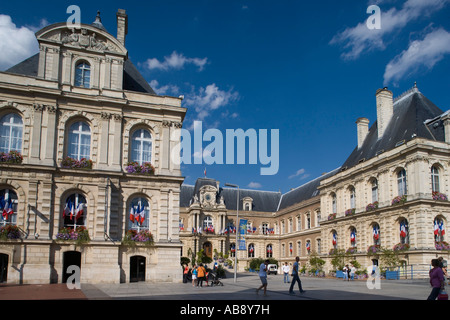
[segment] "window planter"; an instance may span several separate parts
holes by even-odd
[[[393,199],[391,203],[391,205],[401,205],[407,202],[407,196],[405,195],[401,196],[398,196]]]
[[[350,216],[355,214],[356,210],[353,208],[354,209],[349,209],[345,211],[345,216]]]
[[[445,251],[450,251],[450,246],[447,242],[443,241],[439,242],[435,242],[435,246],[436,250]]]
[[[448,201],[448,199],[447,195],[439,192],[433,192],[432,195],[433,200],[438,201]]]
[[[20,230],[17,226],[13,225],[8,225],[4,226],[1,226],[0,229],[0,239],[1,241],[12,240],[17,240],[21,239],[21,234]]]
[[[22,164],[23,160],[23,157],[19,152],[15,151],[11,151],[8,153],[0,153],[0,164]]]
[[[353,254],[357,253],[357,247],[351,247],[346,250],[346,254]]]
[[[89,243],[90,241],[89,233],[85,227],[78,227],[74,230],[73,228],[62,228],[56,236],[56,241],[69,242],[74,242],[79,245]]]
[[[125,169],[127,173],[135,174],[148,175],[153,175],[155,171],[155,170],[154,166],[150,163],[148,162],[141,165],[140,165],[136,162],[128,162],[126,167]]]
[[[147,230],[142,230],[138,232],[137,230],[128,230],[126,234],[122,241],[122,245],[131,246],[136,246],[137,244],[141,244],[145,246],[150,246],[154,243],[152,234]]]
[[[80,169],[91,170],[93,166],[93,164],[92,160],[89,160],[85,158],[83,158],[79,160],[74,159],[70,157],[66,157],[61,163],[61,167],[65,169]]]
[[[330,214],[328,217],[328,220],[334,220],[336,218],[337,214],[336,213],[332,213],[334,214]]]
[[[380,245],[373,245],[369,246],[369,247],[367,251],[368,255],[375,255],[381,251],[381,249]]]
[[[397,252],[400,251],[406,251],[410,249],[410,245],[407,243],[399,243],[394,246],[393,251]]]
[[[368,204],[366,207],[366,212],[372,211],[378,209],[379,205],[378,201],[376,201],[376,202]]]

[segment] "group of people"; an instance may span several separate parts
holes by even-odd
[[[354,280],[354,279],[356,272],[356,267],[353,265],[350,266],[350,268],[348,264],[344,266],[343,271],[343,280],[345,281]]]
[[[426,300],[434,300],[438,299],[439,295],[443,294],[445,285],[449,278],[447,271],[447,266],[442,257],[431,260],[431,264],[433,268],[429,271],[430,281],[431,287],[432,285],[432,290],[430,294]],[[448,296],[445,297],[448,299]]]
[[[184,266],[183,275],[183,282],[186,283],[190,281],[191,279],[193,287],[203,287],[203,282],[205,281],[206,282],[206,286],[208,286],[208,276],[209,274],[207,266],[205,266],[201,263],[198,265],[194,264],[194,265],[191,270],[187,265]]]
[[[298,285],[299,292],[302,294],[306,292],[302,287],[302,284],[299,275],[299,257],[297,256],[295,261],[293,265],[292,273],[291,274],[292,278],[292,282],[289,289],[289,294],[294,294],[294,288],[296,282]],[[262,285],[256,289],[256,293],[258,294],[260,290],[264,290],[263,291],[265,297],[267,294],[267,287],[268,283],[267,280],[267,267],[269,263],[269,260],[265,260],[260,266],[259,275]],[[290,267],[286,264],[282,268],[284,276],[284,282],[289,284],[289,275]]]

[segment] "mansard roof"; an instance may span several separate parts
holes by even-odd
[[[364,142],[360,148],[356,147],[341,167],[344,168],[351,168],[359,163],[370,159],[386,151],[391,150],[417,137],[433,140],[444,141],[443,121],[439,121],[440,117],[444,112],[415,88],[394,101],[393,111],[393,115],[386,130],[380,140],[378,137],[378,127],[376,122],[371,126]],[[429,119],[436,119],[432,124]]]
[[[248,197],[252,199],[252,211],[263,212],[269,212],[273,213],[293,205],[312,198],[318,196],[319,192],[318,188],[322,180],[330,177],[339,172],[340,167],[326,174],[284,194],[280,192],[243,189],[239,189],[239,210],[243,210],[243,203],[242,199]],[[218,180],[207,178],[199,178],[194,185],[187,185],[183,184],[181,187],[180,202],[180,207],[189,207],[192,203],[195,195],[199,198],[199,192],[202,187],[208,185],[218,188],[217,199],[217,203],[223,197],[226,208],[231,211],[236,210],[237,204],[237,188],[224,188],[218,187]]]

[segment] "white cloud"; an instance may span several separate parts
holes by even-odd
[[[260,183],[256,182],[250,182],[247,187],[250,188],[254,189],[258,189],[262,188],[262,185]]]
[[[450,54],[450,33],[443,29],[440,28],[427,34],[423,40],[418,40],[412,41],[407,49],[390,61],[386,68],[384,76],[385,85],[392,81],[397,81],[403,77],[416,72],[420,69],[423,68],[430,70],[440,61],[443,59],[446,54]]]
[[[288,179],[292,179],[298,177],[299,177],[299,180],[302,180],[307,178],[311,175],[307,173],[306,172],[304,168],[297,170],[296,172],[288,177]]]
[[[158,81],[157,80],[153,80],[149,83],[153,90],[159,95],[170,95],[175,96],[179,95],[180,91],[180,89],[177,85],[167,84],[169,85],[160,86]]]
[[[0,14],[0,70],[5,70],[26,59],[39,52],[38,43],[35,36],[35,32],[30,27],[22,27],[18,28],[13,22],[10,16]]]
[[[201,121],[210,115],[210,113],[220,108],[228,105],[238,100],[239,98],[239,94],[231,89],[229,91],[225,91],[218,88],[216,84],[210,84],[205,88],[201,87],[197,92],[194,91],[190,94],[186,96],[184,102],[188,108],[189,107],[194,108],[196,115],[197,120]]]
[[[408,0],[403,5],[401,9],[392,8],[387,11],[381,13],[381,29],[375,29],[371,30],[367,27],[366,22],[370,15],[367,14],[365,21],[352,28],[348,28],[334,36],[329,44],[342,44],[345,51],[341,54],[343,59],[357,59],[363,53],[375,50],[384,50],[386,47],[383,37],[398,31],[405,27],[409,23],[420,18],[431,14],[438,11],[450,2],[450,0]],[[384,2],[391,2],[389,1],[381,1]]]
[[[147,68],[151,70],[156,69],[166,71],[170,69],[183,69],[185,65],[190,64],[194,65],[199,68],[199,71],[202,71],[205,65],[207,64],[208,60],[207,58],[199,59],[201,58],[187,58],[182,54],[178,54],[175,50],[170,56],[166,56],[162,62],[155,58],[151,58],[147,60],[144,64]]]

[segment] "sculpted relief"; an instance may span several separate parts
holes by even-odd
[[[97,34],[93,32],[90,35],[87,29],[81,29],[79,34],[76,29],[72,29],[71,33],[68,31],[64,32],[61,40],[62,44],[67,45],[88,49],[91,49],[97,51],[117,51],[113,45],[109,44],[105,41],[97,38]]]

